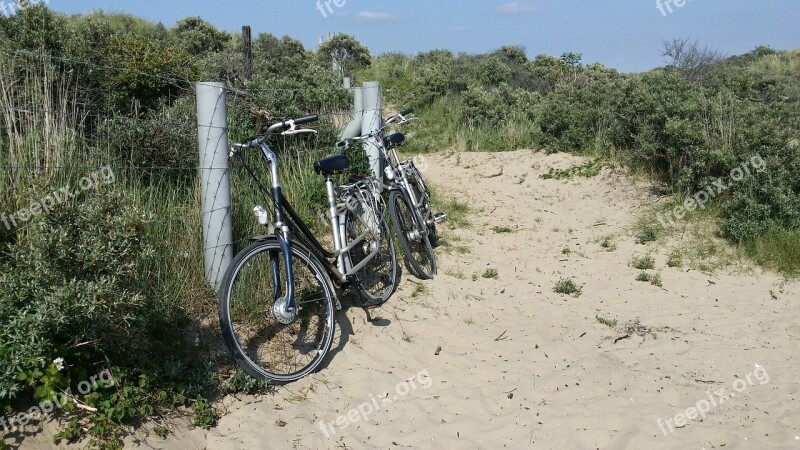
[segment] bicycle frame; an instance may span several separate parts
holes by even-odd
[[[348,256],[350,251],[365,240],[370,232],[381,232],[377,223],[370,223],[354,211],[350,205],[338,203],[333,181],[330,176],[326,177],[326,188],[328,199],[329,216],[334,244],[334,251],[330,252],[321,244],[283,194],[278,175],[278,157],[266,143],[260,143],[260,148],[265,159],[270,166],[270,175],[272,179],[271,198],[275,206],[274,233],[284,254],[289,292],[285,294],[287,311],[294,311],[294,277],[289,243],[291,239],[291,225],[295,225],[309,246],[309,250],[324,264],[330,276],[342,284],[348,283],[349,277],[363,268],[379,253],[379,249],[375,249],[355,266]],[[346,217],[349,212],[353,213],[360,222],[368,229],[348,244],[346,238]],[[280,271],[276,255],[270,255],[273,281],[275,288],[275,302],[280,301],[284,296],[281,289]],[[348,185],[357,190],[357,195],[374,195],[373,191],[354,185]],[[368,203],[362,198],[362,204],[369,207]],[[374,218],[378,211],[371,211]],[[341,308],[337,299],[337,309]],[[335,267],[331,260],[337,261]]]

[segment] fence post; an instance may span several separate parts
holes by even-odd
[[[363,104],[364,110],[362,126],[362,134],[368,134],[378,130],[383,125],[382,108],[382,94],[380,82],[366,82],[363,86]],[[364,146],[373,172],[376,179],[383,180],[383,172],[384,166],[380,148],[377,144],[367,140]]]
[[[233,242],[228,153],[227,117],[226,96],[226,84],[222,82],[196,84],[198,124],[198,138],[200,157],[200,168],[202,212],[205,259],[205,274],[207,280],[215,290],[219,288],[223,277],[232,260]]]
[[[353,114],[352,112],[353,119],[343,130],[339,136],[340,141],[345,139],[357,137],[362,134],[362,126],[364,110],[363,93],[363,89],[358,87],[352,89],[354,101],[353,102]]]
[[[252,34],[250,26],[243,26],[242,30],[243,42],[244,75],[246,80],[250,80],[252,76]]]

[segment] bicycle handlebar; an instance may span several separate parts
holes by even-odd
[[[400,113],[390,117],[384,121],[384,126],[371,133],[351,138],[345,139],[336,143],[335,148],[347,148],[353,142],[365,141],[380,135],[385,130],[393,123],[399,121],[398,125],[401,125],[416,119],[404,117],[411,114],[414,112],[414,108],[408,108]]]
[[[235,146],[239,148],[246,148],[257,147],[264,143],[269,136],[277,133],[280,129],[282,133],[293,134],[304,132],[304,130],[297,130],[295,126],[315,122],[319,120],[319,116],[315,114],[287,120],[275,123],[269,127],[265,133],[261,137],[244,142]],[[309,130],[306,132],[313,132],[313,130]]]
[[[411,108],[409,108],[387,119],[386,120],[385,122],[387,126],[392,123],[400,119],[401,123],[401,124],[411,120],[412,119],[406,119],[405,115],[406,116],[413,113],[415,109]]]

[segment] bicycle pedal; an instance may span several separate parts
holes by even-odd
[[[434,221],[438,224],[447,221],[448,217],[446,213],[441,212],[434,215]]]

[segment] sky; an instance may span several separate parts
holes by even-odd
[[[485,53],[506,45],[523,46],[530,57],[542,54],[558,56],[565,52],[583,53],[583,63],[599,62],[624,72],[642,71],[663,65],[662,43],[665,39],[690,38],[728,55],[745,53],[760,45],[768,45],[778,50],[800,48],[800,0],[534,0],[530,1],[478,0],[224,0],[128,1],[116,0],[46,0],[53,10],[77,15],[99,9],[109,12],[124,12],[169,26],[184,17],[199,16],[224,30],[239,33],[243,25],[251,25],[254,36],[263,32],[300,39],[310,50],[317,47],[320,37],[332,32],[352,34],[374,54],[397,52],[411,54],[434,49],[448,49],[454,52]]]

